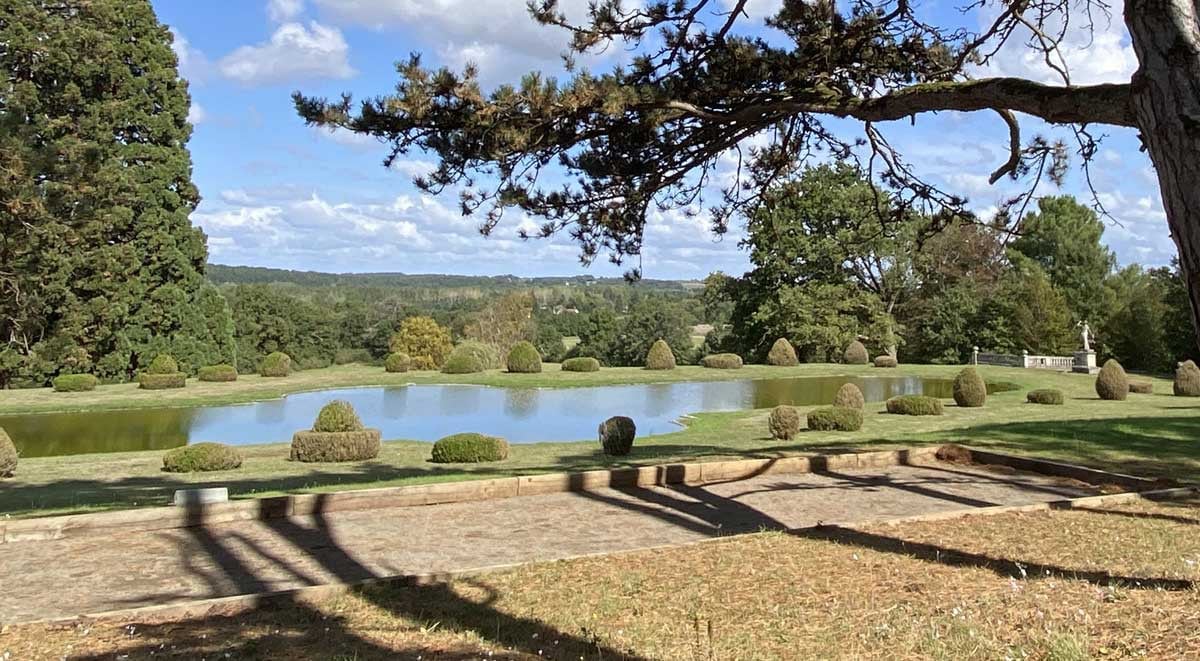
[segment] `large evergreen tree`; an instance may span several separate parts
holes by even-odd
[[[188,84],[179,77],[169,31],[159,23],[147,0],[0,0],[0,174],[0,386],[16,379],[40,382],[61,371],[91,371],[106,379],[126,378],[147,365],[159,351],[175,352],[187,368],[233,359],[227,312],[204,282],[205,236],[188,221],[200,198],[191,178]]]

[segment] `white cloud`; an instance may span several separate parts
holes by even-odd
[[[428,175],[436,169],[436,165],[431,161],[416,159],[408,159],[402,160],[398,159],[392,163],[391,169],[412,178]]]
[[[313,129],[320,137],[351,148],[364,150],[372,148],[378,148],[381,143],[374,137],[368,134],[357,133],[348,129],[337,127],[330,129],[319,127],[313,127]]]
[[[206,56],[200,51],[192,46],[187,38],[176,28],[170,26],[169,31],[173,38],[171,47],[177,58],[179,72],[182,77],[192,83],[203,83],[211,69],[211,65]]]
[[[193,100],[189,107],[189,111],[186,118],[188,122],[194,126],[204,122],[207,118],[207,113],[201,105]]]
[[[292,20],[299,16],[303,12],[304,6],[303,0],[269,0],[267,6],[267,12],[270,19],[276,22],[284,22]]]
[[[1128,83],[1137,67],[1137,60],[1124,24],[1119,15],[1113,16],[1111,20],[1096,11],[1093,29],[1087,29],[1087,17],[1077,10],[1071,14],[1068,29],[1059,49],[1073,85],[1087,85],[1105,83]],[[1062,84],[1062,78],[1046,62],[1043,54],[1027,46],[1025,38],[1030,34],[1018,31],[997,54],[983,71],[984,75],[1025,77],[1045,83]],[[996,15],[981,13],[981,22],[989,23]],[[1052,34],[1057,32],[1058,26],[1050,23],[1045,31]],[[1056,64],[1060,61],[1053,57]]]
[[[219,68],[223,76],[246,85],[263,85],[318,78],[345,79],[357,74],[348,61],[349,47],[338,29],[325,26],[313,21],[306,27],[298,22],[283,23],[266,42],[252,46],[242,46],[220,60]]]

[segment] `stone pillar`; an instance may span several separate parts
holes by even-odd
[[[1095,351],[1086,350],[1088,351],[1076,351],[1074,354],[1074,359],[1072,371],[1076,373],[1094,374],[1099,371],[1097,364]]]

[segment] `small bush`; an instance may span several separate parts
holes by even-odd
[[[821,431],[842,431],[849,432],[861,430],[863,423],[863,411],[859,409],[842,407],[826,407],[813,410],[807,415],[807,427],[812,430]]]
[[[768,418],[768,427],[773,438],[781,440],[790,440],[799,432],[801,421],[799,411],[793,406],[781,405],[773,408]]]
[[[435,463],[476,463],[502,461],[508,458],[509,450],[508,443],[502,438],[475,433],[460,433],[440,439],[433,445],[431,461]]]
[[[94,375],[88,374],[65,374],[57,377],[52,381],[53,389],[57,392],[82,392],[94,390],[98,384],[98,380]]]
[[[163,457],[163,470],[167,472],[180,473],[205,472],[231,470],[239,468],[242,464],[243,460],[241,453],[232,447],[224,444],[209,442],[203,442],[174,449],[166,453]]]
[[[740,369],[743,365],[743,361],[741,357],[735,354],[729,353],[716,354],[705,356],[701,361],[702,366],[706,368],[717,369]]]
[[[292,371],[314,370],[327,368],[331,366],[332,362],[330,358],[326,356],[316,355],[302,357],[293,361],[292,366]]]
[[[846,408],[863,409],[865,405],[865,398],[860,388],[856,385],[852,383],[846,383],[840,387],[836,394],[832,406]]]
[[[1096,379],[1095,388],[1098,395],[1102,400],[1121,401],[1127,398],[1129,391],[1129,383],[1127,375],[1119,362],[1114,359],[1109,359],[1102,366]]]
[[[987,385],[974,367],[968,367],[960,371],[953,383],[953,398],[959,407],[983,407],[987,397]]]
[[[0,478],[11,477],[15,472],[18,462],[18,453],[14,443],[3,428],[0,428]]]
[[[581,372],[595,372],[600,370],[600,364],[597,359],[590,357],[576,357],[564,360],[561,366],[562,371]]]
[[[774,366],[797,366],[799,362],[795,349],[791,343],[785,338],[779,338],[775,342],[769,352],[767,358],[767,364]]]
[[[465,341],[454,348],[440,370],[447,374],[468,374],[482,372],[489,369],[496,369],[499,365],[499,352],[497,348],[491,345],[473,341]]]
[[[888,354],[883,354],[874,358],[874,366],[878,368],[894,368],[898,367],[898,361],[896,357]]]
[[[911,395],[904,395],[891,398],[886,403],[887,413],[894,414],[916,416],[938,416],[943,415],[943,405],[939,399],[927,396]]]
[[[350,403],[343,400],[334,400],[325,405],[320,411],[311,430],[315,432],[343,432],[362,431],[364,427],[359,417]]]
[[[339,462],[368,460],[378,456],[381,446],[381,432],[377,429],[364,429],[360,431],[334,432],[300,431],[294,434],[291,446],[291,460],[310,463],[317,462]]]
[[[237,370],[233,365],[220,365],[208,366],[200,368],[198,375],[199,380],[203,382],[233,382],[237,380],[239,376]]]
[[[276,378],[289,376],[292,370],[292,360],[286,353],[280,352],[274,352],[265,357],[260,366],[259,372],[262,377],[272,377]]]
[[[1200,368],[1191,360],[1187,360],[1179,365],[1175,373],[1175,378],[1173,386],[1173,391],[1175,396],[1196,397],[1200,397]]]
[[[139,388],[147,390],[159,390],[185,388],[186,384],[186,375],[182,373],[166,374],[159,374],[143,373],[138,376]]]
[[[542,359],[536,347],[528,341],[522,341],[513,346],[508,355],[506,361],[507,371],[511,373],[540,373],[542,369]]]
[[[370,364],[374,362],[374,358],[367,349],[351,349],[343,348],[336,351],[334,356],[333,363],[337,365],[343,365],[355,363]]]
[[[598,430],[600,443],[605,454],[612,456],[623,456],[630,454],[636,435],[636,425],[632,419],[624,416],[615,416],[601,423]]]
[[[1146,394],[1153,394],[1154,388],[1152,382],[1129,382],[1129,393]]]
[[[410,367],[411,361],[407,354],[399,352],[389,353],[384,362],[385,371],[389,373],[404,373],[408,371]]]
[[[844,353],[843,358],[844,363],[849,364],[864,365],[868,364],[870,360],[868,351],[861,341],[855,340],[847,347]]]
[[[176,374],[180,371],[177,363],[173,357],[168,354],[159,354],[151,363],[144,373],[158,375]]]
[[[676,359],[669,345],[664,340],[660,339],[653,343],[647,354],[645,365],[645,369],[650,370],[673,370],[676,366]]]
[[[1045,405],[1064,405],[1064,395],[1060,390],[1052,389],[1038,389],[1027,392],[1027,400],[1029,403]]]

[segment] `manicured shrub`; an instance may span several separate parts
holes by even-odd
[[[314,432],[345,432],[360,431],[364,429],[362,422],[351,404],[343,400],[334,400],[325,405],[319,412],[312,428]]]
[[[411,357],[410,370],[435,370],[441,367],[453,349],[449,331],[441,326],[432,318],[424,316],[406,318],[401,324],[400,328],[389,340],[389,351],[393,353],[405,353]]]
[[[939,399],[927,396],[913,395],[904,395],[891,398],[886,403],[887,413],[894,414],[916,416],[938,416],[943,415],[943,405]]]
[[[601,366],[597,359],[590,357],[576,357],[564,360],[561,366],[562,371],[583,372],[594,372],[599,371]]]
[[[1200,397],[1200,368],[1191,359],[1179,364],[1176,370],[1173,388],[1174,395],[1178,396],[1195,397]]]
[[[870,360],[868,351],[861,341],[855,340],[847,347],[844,353],[843,358],[844,363],[849,364],[864,365],[868,364]]]
[[[186,375],[182,373],[166,374],[159,374],[143,373],[138,376],[139,388],[147,390],[159,390],[185,388],[186,383]]]
[[[796,408],[788,405],[781,405],[773,408],[768,418],[768,427],[773,438],[781,440],[790,440],[799,432],[801,423],[800,414]]]
[[[647,354],[645,363],[645,368],[649,370],[673,370],[676,366],[676,359],[669,345],[664,340],[660,339],[652,344]]]
[[[769,352],[767,358],[767,364],[774,366],[797,366],[799,362],[795,349],[791,343],[785,338],[779,338],[775,342]]]
[[[740,369],[743,365],[743,361],[741,357],[735,354],[729,353],[716,354],[705,356],[701,361],[702,366],[706,368],[717,369]]]
[[[636,435],[636,426],[632,418],[621,416],[615,416],[601,423],[598,430],[600,443],[605,454],[613,456],[623,456],[630,454]]]
[[[233,365],[218,365],[202,367],[198,372],[198,377],[201,382],[235,382],[238,378],[238,374],[237,370]]]
[[[168,354],[158,354],[144,373],[158,375],[174,374],[180,371],[177,363],[173,357]]]
[[[14,443],[3,428],[0,428],[0,478],[9,477],[13,475],[16,469],[18,462],[18,453]]]
[[[968,367],[959,372],[953,383],[953,398],[959,407],[983,407],[987,397],[987,385],[974,367]]]
[[[836,394],[833,402],[833,406],[846,408],[863,409],[865,404],[865,398],[860,388],[856,385],[852,383],[846,383],[840,387]]]
[[[460,433],[440,439],[433,445],[431,461],[435,463],[477,463],[501,461],[507,459],[509,452],[509,446],[505,439],[476,433]]]
[[[291,446],[291,460],[303,462],[339,462],[368,460],[378,456],[381,446],[381,432],[377,429],[365,429],[360,431],[334,432],[300,431],[294,434]]]
[[[542,359],[536,347],[528,341],[522,341],[513,346],[508,355],[506,361],[507,371],[511,373],[540,373],[542,369]]]
[[[1064,405],[1064,395],[1060,390],[1054,389],[1038,389],[1027,392],[1027,400],[1029,403],[1045,405]]]
[[[1129,382],[1129,393],[1146,394],[1153,394],[1153,382]]]
[[[403,373],[408,371],[410,367],[411,361],[408,355],[400,352],[393,352],[386,357],[384,365],[386,372],[393,373]]]
[[[369,364],[373,363],[374,359],[370,352],[366,349],[351,349],[343,348],[336,351],[334,356],[333,363],[337,365],[345,365],[354,363]]]
[[[878,368],[894,368],[898,367],[898,361],[896,357],[889,354],[883,354],[878,356],[874,360],[874,366]]]
[[[53,389],[57,392],[81,392],[94,390],[98,384],[98,380],[94,375],[88,374],[65,374],[57,377],[52,381]]]
[[[1119,401],[1125,400],[1129,392],[1129,383],[1127,375],[1119,362],[1114,359],[1109,359],[1102,366],[1096,378],[1095,388],[1098,395],[1102,400]]]
[[[286,377],[292,372],[292,360],[286,353],[280,352],[274,352],[265,357],[260,366],[259,372],[262,377]]]
[[[497,368],[500,364],[499,351],[495,346],[475,341],[465,341],[454,348],[442,366],[441,372],[448,374],[469,374]]]
[[[863,423],[863,411],[859,409],[843,407],[824,407],[809,412],[807,416],[807,427],[812,430],[821,431],[844,431],[849,432],[861,430]]]
[[[209,442],[203,442],[174,449],[166,453],[163,457],[163,470],[167,472],[180,473],[205,472],[231,470],[238,468],[242,465],[243,458],[240,452],[234,448],[224,444]]]

